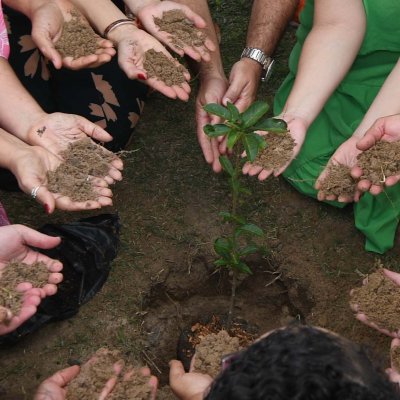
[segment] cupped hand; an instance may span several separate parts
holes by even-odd
[[[221,122],[219,117],[207,113],[203,108],[206,104],[213,103],[222,104],[222,99],[228,87],[228,83],[225,77],[221,76],[211,77],[203,78],[201,82],[196,100],[196,124],[197,137],[204,156],[207,163],[211,165],[214,172],[221,172],[222,168],[218,158],[223,154],[218,138],[209,138],[204,132],[204,126],[208,124],[215,124]]]
[[[394,338],[400,338],[400,323],[399,326],[399,330],[391,332],[384,328],[379,326],[374,322],[369,320],[367,315],[359,310],[359,306],[350,300],[351,309],[355,312],[356,318],[363,323],[373,328],[386,335],[390,336]],[[383,273],[390,279],[398,286],[400,286],[400,274],[383,268]],[[365,279],[363,283],[365,285],[369,282]],[[350,296],[352,296],[352,292],[350,292]]]
[[[32,38],[36,45],[46,58],[51,60],[56,69],[64,67],[74,70],[86,68],[94,68],[109,62],[115,54],[115,50],[111,41],[98,37],[98,48],[94,54],[74,59],[71,57],[63,57],[54,45],[60,38],[62,34],[64,22],[71,20],[71,10],[81,18],[83,24],[90,24],[78,10],[74,8],[71,2],[67,0],[57,0],[50,2],[42,2],[39,7],[34,8],[30,16],[32,24]]]
[[[256,176],[257,174],[260,181],[267,179],[272,174],[276,177],[283,173],[300,151],[305,139],[308,127],[308,125],[305,119],[301,117],[288,114],[283,115],[275,117],[286,121],[289,132],[293,139],[295,143],[291,159],[280,169],[274,172],[273,170],[267,170],[260,166],[255,165],[250,163],[246,163],[243,167],[242,172],[251,176]],[[265,132],[258,132],[259,134],[264,135],[269,135]]]
[[[388,375],[391,382],[396,384],[400,386],[400,371],[397,370],[395,364],[391,356],[391,366],[390,368],[385,371]],[[393,351],[396,348],[400,347],[400,339],[396,338],[394,338],[391,343],[391,355]]]
[[[338,148],[332,156],[327,165],[316,181],[315,186],[316,189],[319,190],[318,195],[318,200],[323,201],[325,200],[332,201],[338,200],[340,202],[347,202],[358,201],[361,194],[359,190],[356,190],[354,197],[351,197],[342,195],[338,197],[334,195],[326,195],[321,191],[322,183],[327,176],[329,169],[330,164],[336,165],[340,164],[345,166],[349,168],[349,170],[354,167],[357,161],[357,157],[361,152],[356,146],[359,138],[352,136],[347,140],[340,146]]]
[[[164,0],[166,1],[151,3],[146,5],[137,11],[137,15],[143,27],[153,36],[181,56],[187,55],[197,61],[210,61],[210,56],[209,52],[216,49],[215,44],[208,38],[205,39],[203,46],[198,46],[198,47],[185,43],[179,48],[175,42],[174,38],[171,34],[161,30],[154,22],[155,17],[161,19],[164,12],[175,10],[181,10],[188,20],[193,23],[194,27],[201,29],[206,27],[206,23],[199,15],[195,13],[187,6],[172,1]]]
[[[377,120],[359,141],[357,144],[357,148],[362,151],[366,151],[375,145],[379,141],[396,142],[400,140],[400,114],[384,117]],[[383,190],[383,186],[373,185],[369,180],[363,179],[358,182],[358,189],[363,192],[369,191],[371,194],[376,195],[380,194]],[[390,176],[385,178],[384,186],[392,186],[396,184],[400,181],[400,175]],[[359,166],[355,165],[352,169],[351,173],[354,178],[359,179],[363,174],[363,172]]]
[[[177,397],[182,400],[186,400],[203,399],[213,380],[210,376],[205,374],[192,372],[186,373],[181,362],[173,359],[170,363],[169,383],[172,390]]]
[[[177,98],[187,102],[191,90],[189,85],[186,81],[180,85],[169,86],[161,80],[155,77],[148,77],[148,72],[144,69],[145,55],[146,50],[154,49],[157,52],[161,52],[167,57],[176,65],[177,69],[182,67],[168,52],[161,43],[146,32],[137,28],[126,25],[119,28],[117,43],[118,43],[118,59],[120,67],[130,79],[141,79],[144,83],[168,97],[173,99]],[[185,68],[184,76],[187,82],[190,80],[190,75]]]
[[[40,261],[46,264],[49,271],[49,275],[48,284],[41,288],[33,288],[31,282],[20,282],[17,287],[17,290],[23,293],[23,302],[20,314],[17,316],[13,316],[7,325],[0,324],[0,334],[5,334],[14,330],[34,314],[42,298],[55,294],[57,290],[57,284],[62,281],[62,263],[57,260],[52,259],[30,248],[49,249],[58,245],[61,240],[59,237],[54,237],[43,234],[25,226],[21,225],[9,225],[0,227],[0,274],[9,262],[15,261],[30,265]],[[0,276],[0,287],[1,285],[1,274]],[[4,315],[4,307],[2,310]]]

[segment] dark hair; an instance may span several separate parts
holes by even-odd
[[[391,400],[400,399],[394,388],[383,371],[375,367],[361,347],[341,337],[313,327],[296,325],[274,331],[266,337],[256,342],[240,354],[216,379],[212,385],[205,400]]]

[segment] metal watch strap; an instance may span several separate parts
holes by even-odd
[[[241,58],[249,58],[261,64],[263,70],[263,74],[261,80],[264,82],[268,80],[272,72],[272,67],[274,63],[273,59],[265,54],[261,49],[249,47],[245,47],[241,55]]]

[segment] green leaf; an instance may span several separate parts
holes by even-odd
[[[255,130],[268,131],[270,132],[283,133],[288,131],[287,127],[287,123],[283,120],[282,119],[270,118],[266,118],[257,122],[252,128]]]
[[[240,251],[240,255],[243,256],[244,256],[257,253],[258,252],[260,248],[259,246],[250,244],[251,245],[248,245],[242,249]]]
[[[227,265],[227,261],[223,259],[219,259],[215,261],[214,264],[214,265],[218,267],[225,266]]]
[[[254,224],[245,224],[238,228],[237,231],[240,233],[250,234],[252,235],[261,237],[265,235],[264,234],[263,230]]]
[[[239,262],[236,266],[236,267],[241,273],[252,274],[252,272],[248,265],[247,264],[243,262]]]
[[[239,120],[240,119],[240,115],[239,111],[235,105],[229,102],[227,104],[227,109],[230,111],[231,115],[230,121],[231,120],[235,122]]]
[[[223,238],[219,238],[215,240],[214,245],[214,249],[216,253],[220,256],[225,259],[229,259],[231,254],[230,255],[232,248],[231,244],[227,239]]]
[[[260,143],[259,139],[255,136],[260,136],[254,133],[250,133],[245,136],[243,140],[243,144],[245,149],[247,159],[251,162],[253,162],[258,154]]]
[[[207,113],[219,116],[225,120],[229,120],[231,116],[231,112],[228,109],[221,105],[216,103],[210,103],[206,105],[203,108]]]
[[[231,129],[227,126],[223,124],[216,124],[214,125],[208,124],[203,127],[204,132],[210,137],[216,137],[224,135],[228,133]]]
[[[219,159],[224,171],[225,171],[231,176],[233,176],[235,174],[235,170],[231,162],[227,156],[220,156]]]
[[[219,215],[225,220],[223,221],[231,222],[235,222],[241,225],[245,224],[245,220],[243,217],[236,215],[234,215],[229,212],[220,212]]]
[[[260,101],[256,101],[244,112],[241,115],[243,123],[243,128],[247,128],[254,125],[258,120],[268,112],[269,106],[266,102]]]
[[[227,136],[227,146],[229,150],[233,150],[232,149],[238,140],[240,136],[239,132],[232,130]]]

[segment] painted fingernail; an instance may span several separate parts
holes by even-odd
[[[141,73],[139,74],[138,75],[138,79],[142,80],[146,80],[147,79],[145,75]]]
[[[50,208],[48,204],[44,204],[44,209],[46,213],[46,214],[50,214]]]

